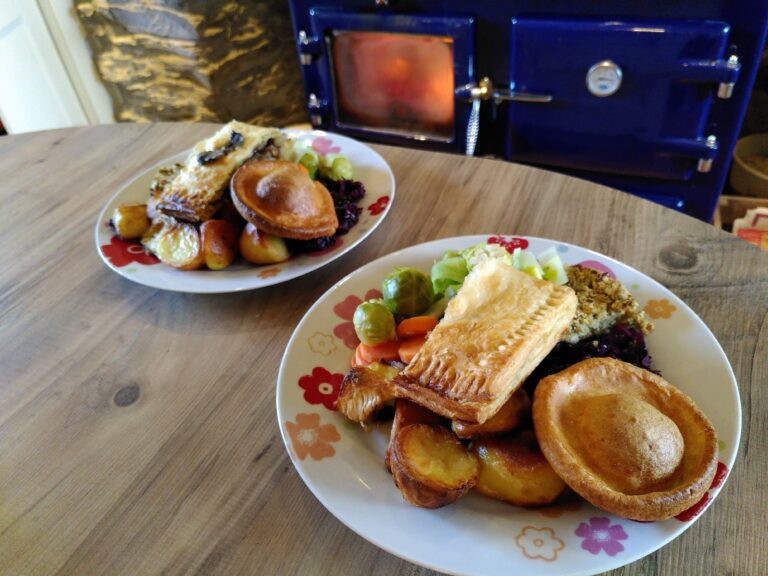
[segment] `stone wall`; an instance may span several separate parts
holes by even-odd
[[[95,65],[113,100],[115,119],[121,121],[228,121],[233,118],[259,124],[283,125],[307,121],[303,89],[287,0],[74,0],[75,8],[94,56]]]

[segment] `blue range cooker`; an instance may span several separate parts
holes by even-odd
[[[468,154],[490,155],[561,171],[633,193],[704,220],[710,220],[723,185],[765,41],[768,12],[767,0],[628,1],[600,2],[553,0],[468,1],[348,0],[341,2],[290,0],[310,119],[315,128],[338,132],[363,140]]]

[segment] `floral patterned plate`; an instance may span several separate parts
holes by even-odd
[[[339,236],[333,246],[323,251],[296,256],[283,263],[266,266],[254,266],[240,259],[224,270],[218,271],[207,270],[181,271],[160,263],[157,258],[145,253],[139,242],[125,242],[116,237],[108,223],[111,215],[116,207],[127,202],[146,203],[150,185],[159,167],[182,161],[187,157],[188,150],[169,158],[138,176],[112,197],[100,214],[95,229],[96,244],[100,256],[109,267],[122,276],[140,284],[167,290],[195,293],[224,293],[261,288],[287,281],[315,270],[347,253],[369,236],[388,214],[395,194],[395,178],[387,162],[376,152],[366,145],[345,136],[318,131],[285,130],[292,136],[313,138],[313,148],[322,154],[341,153],[349,159],[354,169],[354,177],[364,183],[367,195],[357,204],[363,209],[358,223],[345,236]]]
[[[724,352],[706,325],[684,302],[654,280],[620,262],[576,246],[538,238],[473,236],[440,240],[411,247],[376,260],[341,280],[316,302],[297,327],[287,347],[279,371],[276,399],[279,426],[290,457],[304,482],[325,507],[352,530],[391,553],[418,564],[447,573],[496,575],[523,574],[552,575],[588,575],[600,573],[632,562],[651,553],[685,531],[716,497],[735,459],[740,436],[741,418],[739,396],[734,375]],[[536,254],[554,245],[566,263],[587,265],[615,276],[631,291],[657,327],[646,339],[654,366],[662,371],[666,378],[692,397],[713,422],[720,439],[720,465],[712,487],[699,503],[676,518],[664,522],[642,523],[616,517],[579,500],[564,505],[535,509],[518,508],[472,492],[455,503],[437,510],[423,510],[405,503],[383,463],[388,436],[388,423],[367,433],[334,411],[334,403],[357,342],[350,320],[358,302],[377,295],[382,278],[396,266],[416,266],[428,272],[433,261],[449,250],[457,250],[488,240],[512,248],[516,246],[530,247]]]

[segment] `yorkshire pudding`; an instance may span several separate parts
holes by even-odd
[[[321,183],[314,181],[294,163],[282,160],[251,160],[242,165],[234,174],[230,184],[231,196],[235,206],[242,216],[262,231],[279,237],[303,240],[331,236],[337,231],[338,223],[333,201],[329,192]]]
[[[664,520],[673,517],[696,503],[711,485],[717,467],[717,438],[713,426],[691,399],[660,377],[648,371],[614,359],[596,358],[583,361],[540,381],[535,392],[532,411],[535,430],[542,451],[556,473],[576,492],[595,506],[623,517],[644,521]]]

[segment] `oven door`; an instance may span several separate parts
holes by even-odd
[[[717,127],[708,124],[707,118],[719,86],[727,80],[734,81],[739,69],[724,59],[729,29],[725,23],[706,21],[633,22],[562,19],[516,18],[511,22],[510,92],[547,94],[553,98],[546,104],[509,101],[499,106],[508,106],[506,155],[510,159],[539,164],[669,180],[687,180],[697,170],[705,171],[717,151]]]
[[[315,127],[343,133],[361,139],[464,152],[471,104],[456,99],[456,89],[474,82],[474,23],[472,17],[349,13],[325,8],[310,10],[311,35],[299,33],[299,48],[307,89],[310,117]]]

